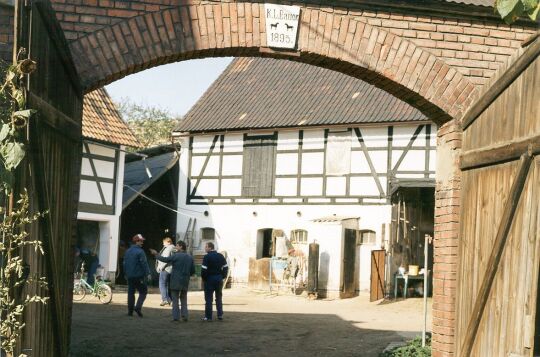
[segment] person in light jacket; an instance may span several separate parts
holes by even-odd
[[[159,287],[161,295],[161,300],[160,307],[171,303],[171,298],[169,295],[169,286],[170,276],[172,269],[172,264],[156,260],[155,266],[156,270],[159,274]],[[163,247],[159,253],[159,256],[164,257],[170,257],[173,253],[175,248],[173,244],[171,238],[167,237],[163,239]]]
[[[195,272],[195,268],[193,259],[190,255],[186,253],[186,244],[182,241],[178,241],[176,247],[176,253],[175,253],[168,257],[161,256],[154,250],[150,250],[151,253],[155,255],[157,260],[165,263],[169,263],[172,267],[172,270],[169,283],[172,301],[172,310],[173,322],[178,322],[181,316],[183,321],[188,321],[188,313],[187,294],[189,286],[190,278]],[[181,305],[181,310],[179,307],[179,298]]]

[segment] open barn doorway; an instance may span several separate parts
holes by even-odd
[[[387,294],[393,292],[394,297],[400,296],[407,297],[421,296],[425,293],[430,296],[433,266],[433,245],[428,243],[428,263],[425,267],[425,236],[434,236],[434,223],[435,191],[434,187],[397,187],[392,197],[392,220],[389,247],[389,274],[387,274]],[[428,273],[428,286],[424,288],[423,275]]]

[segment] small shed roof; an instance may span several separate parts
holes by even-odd
[[[237,130],[324,125],[332,125],[366,123],[413,122],[429,120],[420,111],[388,93],[359,79],[334,71],[311,65],[291,61],[268,58],[236,58],[185,116],[175,131],[180,132],[199,132],[225,130]]]
[[[355,216],[326,216],[328,217],[323,217],[314,219],[311,221],[318,223],[326,223],[341,222],[347,220],[353,219],[357,219],[357,220],[361,217]]]
[[[120,145],[124,145],[134,147],[140,147],[140,143],[126,123],[122,119],[118,111],[104,87],[93,91],[85,95],[83,103],[83,137]]]
[[[125,163],[124,176],[123,199],[122,209],[125,209],[132,201],[136,199],[139,194],[143,192],[175,165],[179,157],[175,151],[142,160]],[[148,176],[147,169],[151,173],[151,177]]]

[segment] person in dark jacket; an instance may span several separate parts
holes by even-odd
[[[132,316],[134,310],[139,317],[143,317],[142,310],[142,306],[147,294],[147,279],[151,281],[151,272],[144,252],[142,248],[145,239],[141,234],[137,234],[132,239],[133,245],[125,252],[123,264],[124,264],[124,270],[128,284],[128,315]],[[137,290],[139,295],[135,306],[135,304],[135,290]]]
[[[189,286],[190,278],[195,272],[195,268],[193,259],[190,255],[186,253],[186,243],[180,240],[176,245],[176,252],[169,256],[165,256],[158,254],[156,250],[150,249],[151,253],[155,255],[157,260],[165,263],[169,263],[172,268],[170,278],[169,284],[172,302],[172,310],[173,322],[179,321],[180,316],[184,322],[188,320],[188,315],[187,294]],[[181,305],[181,310],[179,307],[179,298]]]
[[[204,284],[205,306],[205,317],[201,320],[206,321],[212,321],[212,308],[214,293],[215,297],[217,314],[218,321],[223,319],[222,293],[223,285],[223,279],[227,276],[228,268],[227,262],[223,255],[215,251],[214,243],[208,242],[205,246],[206,255],[204,256],[201,268],[201,276]]]
[[[89,285],[93,286],[95,281],[95,275],[99,266],[99,259],[97,255],[88,248],[83,248],[80,252],[80,256],[81,260],[84,264],[84,268],[87,272],[87,278],[86,280]]]

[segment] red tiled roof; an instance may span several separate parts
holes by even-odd
[[[135,147],[140,147],[140,143],[127,125],[122,119],[110,97],[104,88],[100,88],[85,95],[83,105],[83,137],[102,141],[110,143]]]

